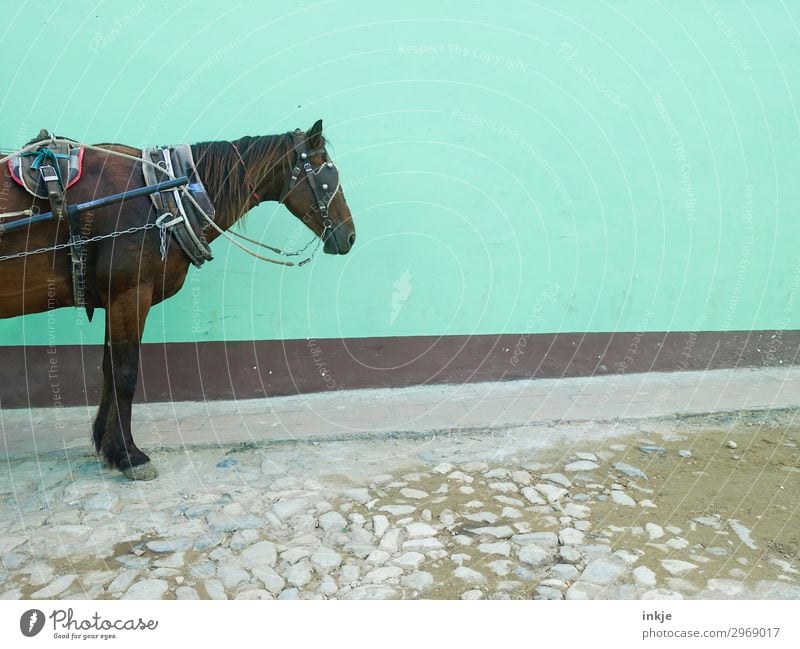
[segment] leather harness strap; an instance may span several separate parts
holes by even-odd
[[[305,173],[322,221],[323,231],[320,237],[324,242],[333,232],[333,224],[329,217],[329,208],[332,201],[339,189],[339,179],[338,170],[333,162],[327,161],[315,172],[309,160],[316,155],[325,154],[325,148],[319,147],[308,151],[306,144],[296,131],[295,136],[295,159],[290,176],[280,195],[279,203],[283,203],[288,195],[296,185],[300,177],[301,173]]]
[[[151,194],[150,198],[156,209],[162,233],[171,233],[192,264],[198,267],[213,258],[210,248],[203,233],[203,219],[190,201],[184,202],[182,193],[178,189]],[[180,175],[187,175],[190,180],[188,190],[195,200],[199,202],[204,212],[213,218],[215,211],[197,174],[190,145],[178,145],[170,147],[154,147],[142,150],[142,158],[151,164],[142,165],[145,184],[150,185]],[[163,258],[166,254],[169,239],[162,234],[161,252]]]
[[[85,276],[86,262],[82,236],[80,218],[78,214],[68,211],[65,185],[58,170],[58,161],[53,153],[47,149],[41,149],[35,164],[39,169],[42,180],[47,190],[47,194],[53,216],[60,221],[66,216],[69,229],[69,246],[71,261],[74,306],[80,308],[87,307],[85,293],[86,283]],[[54,165],[41,164],[52,157]]]

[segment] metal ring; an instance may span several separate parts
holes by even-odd
[[[333,224],[331,220],[327,218],[323,219],[323,225],[325,229],[332,229]]]
[[[31,215],[35,216],[41,213],[41,208],[37,205],[33,205],[30,209]]]

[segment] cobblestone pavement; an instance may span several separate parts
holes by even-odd
[[[447,598],[459,599],[732,598],[800,598],[800,488],[800,437],[791,412],[644,421],[530,426],[417,438],[300,442],[261,446],[162,451],[152,456],[162,475],[151,483],[130,483],[81,450],[10,461],[0,471],[0,598],[71,599],[312,599]]]

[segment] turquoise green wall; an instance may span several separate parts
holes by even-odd
[[[357,247],[346,257],[322,256],[300,270],[262,264],[221,241],[214,243],[215,261],[192,273],[182,293],[152,312],[145,339],[172,341],[570,331],[706,330],[800,328],[793,300],[800,281],[800,122],[795,97],[800,97],[800,4],[775,1],[642,0],[507,2],[316,2],[76,2],[8,2],[0,39],[0,147],[17,147],[43,127],[90,142],[115,140],[138,146],[283,132],[323,117],[358,230]],[[47,344],[54,331],[59,344],[101,341],[102,323],[89,324],[73,310],[62,310],[54,321],[43,315],[0,322],[2,344]],[[277,245],[306,240],[286,210],[271,203],[250,213],[245,233]]]

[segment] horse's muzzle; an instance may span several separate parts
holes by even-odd
[[[342,255],[347,254],[355,243],[356,236],[355,232],[348,233],[341,232],[341,228],[335,228],[330,234],[324,242],[323,251],[327,254],[335,254]]]

